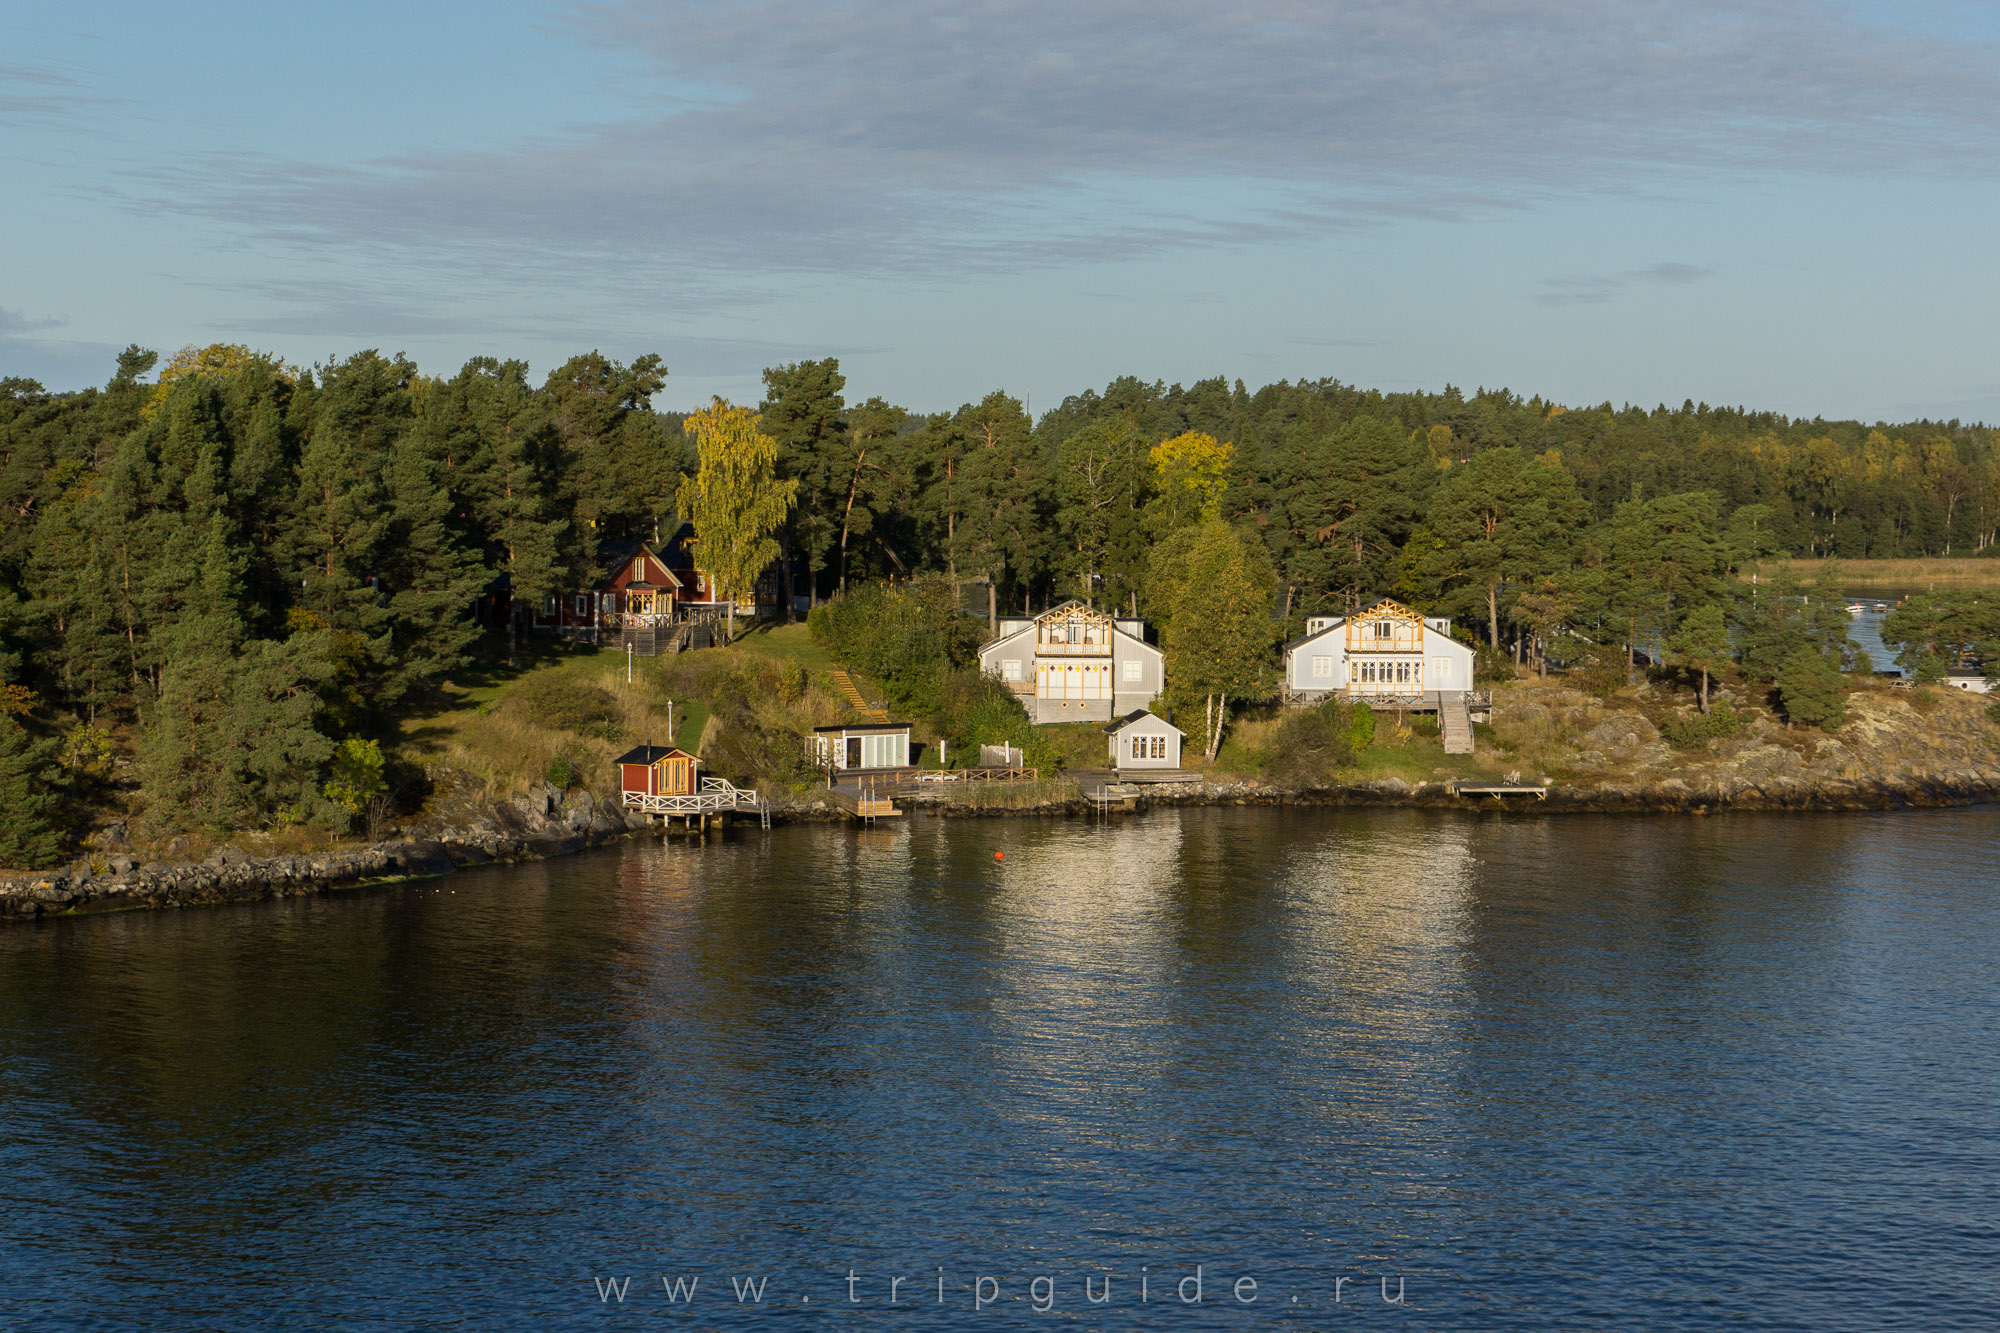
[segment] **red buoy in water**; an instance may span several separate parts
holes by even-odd
[[[995,851],[994,858],[997,861],[1004,859],[1004,853],[1000,851]]]

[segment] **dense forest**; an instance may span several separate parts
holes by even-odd
[[[934,575],[1011,610],[1080,595],[1154,618],[1186,690],[1254,697],[1270,680],[1254,663],[1220,662],[1219,629],[1264,654],[1307,614],[1393,595],[1473,624],[1488,647],[1542,670],[1607,643],[1689,661],[1778,662],[1805,641],[1838,663],[1845,636],[1763,626],[1733,598],[1740,571],[1767,554],[1873,557],[1986,553],[2000,528],[2000,437],[1956,422],[1838,423],[1702,405],[1566,407],[1501,391],[1384,394],[1335,382],[1165,385],[1124,378],[1034,419],[1007,393],[931,415],[872,399],[852,404],[835,360],[771,368],[756,424],[775,447],[776,546],[788,595],[816,604],[859,584]],[[52,855],[66,782],[117,750],[128,755],[158,819],[219,828],[341,818],[340,787],[353,764],[381,763],[371,745],[484,646],[470,607],[497,587],[526,605],[588,581],[601,544],[658,532],[701,463],[681,416],[653,408],[668,375],[659,357],[577,356],[535,384],[525,363],[478,357],[447,378],[373,351],[303,369],[241,347],[212,346],[168,359],[130,347],[104,388],[55,394],[26,379],[0,379],[0,801],[11,815],[0,863]]]

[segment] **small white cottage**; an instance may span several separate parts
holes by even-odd
[[[1441,696],[1458,696],[1473,689],[1473,649],[1451,638],[1448,618],[1429,617],[1387,599],[1351,616],[1316,617],[1308,621],[1307,634],[1285,646],[1284,696],[1289,703],[1312,703],[1333,696],[1376,701],[1412,708],[1435,708]]]
[[[815,728],[811,751],[816,766],[842,771],[909,767],[911,725],[907,723],[872,724],[856,723]]]
[[[1119,719],[1106,728],[1112,765],[1122,773],[1131,770],[1170,770],[1179,769],[1184,732],[1148,710],[1141,709]]]
[[[1953,669],[1947,672],[1944,683],[1949,687],[1973,693],[1988,693],[1992,687],[1984,672],[1966,669]]]
[[[1035,723],[1103,722],[1148,706],[1164,688],[1164,657],[1160,650],[1144,641],[1144,621],[1108,615],[1073,600],[1035,617],[1000,617],[995,638],[980,650],[981,670],[1011,688]]]

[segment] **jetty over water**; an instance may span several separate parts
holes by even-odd
[[[1511,797],[1532,797],[1538,800],[1546,800],[1550,789],[1546,783],[1541,785],[1455,781],[1449,784],[1449,789],[1454,795],[1475,797],[1484,796],[1500,799]]]
[[[690,818],[734,812],[755,813],[766,828],[770,822],[769,808],[755,790],[739,788],[723,778],[705,777],[699,779],[698,788],[692,792],[653,794],[627,789],[623,794],[623,803],[627,808],[639,810],[649,815]]]

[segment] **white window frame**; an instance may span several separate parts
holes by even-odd
[[[1008,658],[1000,660],[1000,674],[1003,681],[1017,682],[1022,679],[1022,662],[1017,658]]]
[[[1143,664],[1138,658],[1127,658],[1122,665],[1122,679],[1126,682],[1138,682],[1143,680]]]
[[[1329,655],[1314,655],[1311,659],[1311,675],[1315,678],[1331,678],[1333,674],[1333,657]]]

